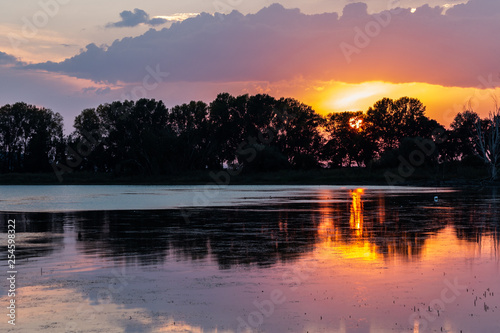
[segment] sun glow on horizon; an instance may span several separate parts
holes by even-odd
[[[325,103],[331,107],[331,108],[346,111],[356,111],[360,110],[360,106],[368,99],[373,99],[374,96],[383,95],[389,91],[383,82],[366,82],[356,85],[351,85],[340,87],[333,94],[330,99]]]
[[[353,118],[349,119],[349,123],[350,127],[354,129],[361,130],[362,124],[363,124],[363,120],[361,118],[355,117],[351,117]]]
[[[405,83],[395,83],[380,81],[371,81],[359,83],[348,83],[336,81],[310,83],[310,89],[299,91],[295,90],[294,95],[303,102],[311,106],[319,113],[325,116],[333,112],[354,111],[361,111],[365,112],[378,101],[384,98],[398,99],[405,96],[419,99],[426,107],[426,115],[445,126],[449,126],[457,114],[463,111],[468,102],[472,101],[474,110],[483,117],[487,116],[493,105],[493,98],[500,95],[500,87],[485,89],[478,88],[448,87],[419,82]]]

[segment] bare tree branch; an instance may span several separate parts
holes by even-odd
[[[492,180],[497,180],[497,170],[500,166],[500,108],[497,99],[494,97],[494,111],[490,112],[488,118],[484,119],[479,118],[475,121],[473,126],[476,133],[472,133],[476,145],[475,150],[476,155],[488,166]],[[473,113],[470,101],[467,108]]]

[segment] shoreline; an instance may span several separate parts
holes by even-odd
[[[54,173],[22,174],[18,173],[8,174],[0,174],[0,185],[209,185],[329,185],[361,185],[439,187],[460,187],[467,188],[500,187],[500,181],[490,181],[485,174],[476,169],[472,170],[465,169],[452,173],[434,173],[424,170],[416,170],[411,176],[404,178],[398,175],[398,169],[381,169],[371,170],[364,168],[341,168],[339,169],[288,170],[275,172],[259,173],[244,173],[232,176],[227,170],[205,171],[194,171],[171,175],[147,176],[143,175],[127,176],[115,176],[111,174],[74,172],[76,173],[65,174],[61,183]]]

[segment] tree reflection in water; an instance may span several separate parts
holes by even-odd
[[[200,209],[191,210],[188,222],[179,210],[147,211],[105,211],[68,213],[1,214],[1,231],[6,234],[7,218],[16,218],[19,234],[24,235],[25,243],[32,243],[21,252],[23,257],[46,256],[60,248],[63,232],[72,232],[81,252],[130,263],[145,264],[164,263],[170,256],[176,260],[203,260],[210,258],[216,261],[220,269],[227,269],[237,265],[256,265],[264,267],[280,262],[292,261],[316,249],[341,251],[347,256],[368,259],[373,258],[417,260],[429,238],[447,227],[453,228],[457,239],[473,244],[480,244],[485,237],[491,238],[497,252],[499,241],[499,215],[496,197],[489,193],[485,194],[457,192],[441,194],[439,203],[434,203],[430,194],[389,195],[383,192],[373,193],[361,188],[349,191],[342,197],[330,190],[320,191],[317,198],[307,202],[260,206]]]

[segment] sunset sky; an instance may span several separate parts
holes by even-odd
[[[70,130],[75,116],[84,109],[115,100],[136,99],[143,97],[161,99],[169,106],[195,100],[212,101],[218,93],[226,91],[234,95],[264,93],[277,97],[293,97],[309,105],[322,114],[347,110],[365,110],[382,97],[398,98],[404,96],[420,98],[427,107],[427,114],[447,126],[468,101],[484,116],[493,106],[494,95],[500,98],[500,0],[395,0],[365,0],[366,3],[342,0],[251,0],[188,0],[184,1],[156,0],[24,0],[3,2],[0,17],[0,105],[21,101],[49,108],[64,115],[66,128]]]

